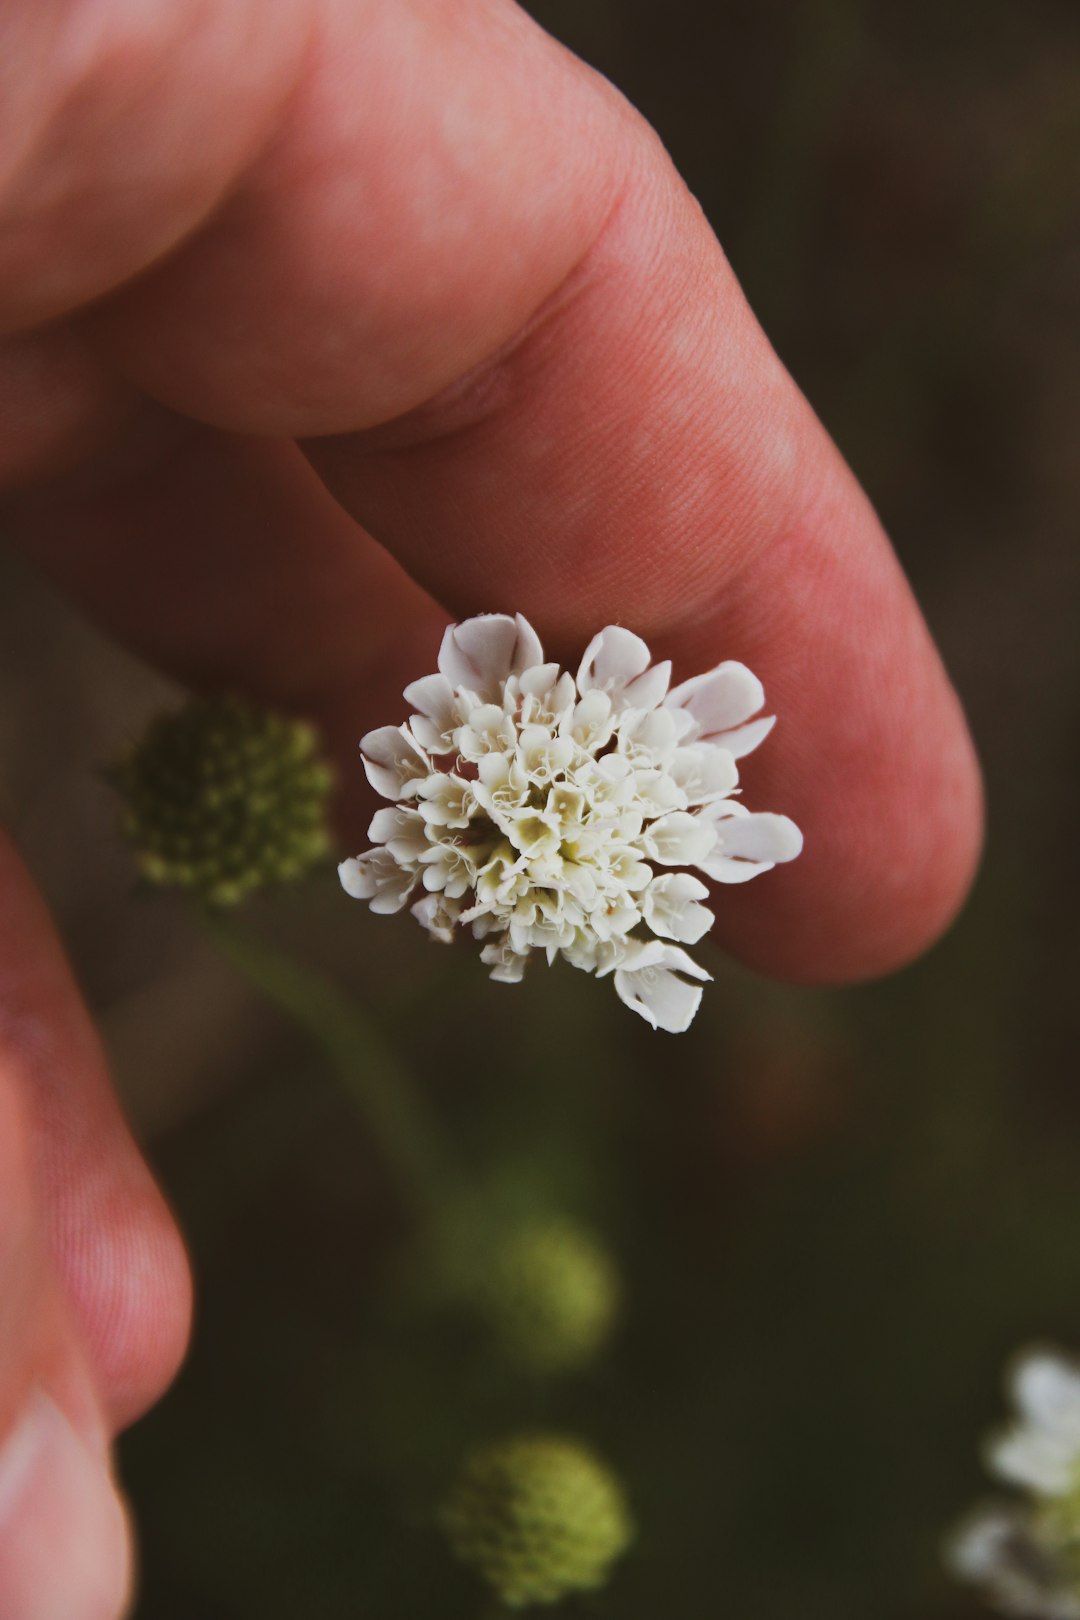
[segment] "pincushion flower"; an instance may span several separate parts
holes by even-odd
[[[634,1526],[621,1482],[603,1460],[574,1437],[546,1434],[522,1434],[489,1443],[470,1452],[439,1512],[439,1521],[455,1556],[485,1580],[505,1608],[516,1609],[557,1603],[574,1594],[596,1591],[605,1585],[612,1567],[633,1541]]]
[[[331,849],[327,809],[334,776],[320,756],[319,736],[308,723],[261,708],[238,696],[191,697],[178,711],[158,716],[135,745],[108,772],[122,804],[121,828],[133,851],[143,880],[155,886],[184,889],[215,909],[234,907],[258,890],[297,879],[321,862]]]
[[[471,930],[495,981],[517,982],[534,950],[612,981],[620,998],[654,1027],[677,1033],[690,1026],[709,976],[682,948],[700,941],[714,922],[706,882],[741,883],[797,856],[803,839],[786,816],[748,811],[738,797],[738,760],[765,740],[774,719],[760,717],[764,688],[744,665],[729,661],[672,689],[670,662],[653,663],[646,643],[624,627],[608,626],[591,640],[575,676],[546,660],[537,634],[522,616],[478,615],[446,630],[436,672],[407,686],[404,695],[414,711],[406,724],[373,729],[360,743],[367,779],[387,803],[369,824],[372,848],[338,867],[343,887],[380,914],[410,908],[433,937],[448,943],[460,930]]]

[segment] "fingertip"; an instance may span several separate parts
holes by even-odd
[[[132,1138],[109,1083],[101,1050],[43,905],[10,845],[0,836],[0,877],[6,905],[5,926],[0,931],[0,967],[4,980],[4,1019],[0,1034],[0,1256],[20,1243],[55,1275],[91,1372],[96,1399],[115,1428],[131,1421],[163,1392],[182,1360],[191,1327],[192,1275],[183,1241],[167,1205]]]
[[[114,1433],[130,1425],[156,1403],[174,1380],[185,1357],[191,1336],[194,1292],[190,1260],[181,1235],[157,1188],[149,1181],[139,1195],[121,1194],[114,1218],[108,1220],[107,1234],[66,1257],[65,1275],[73,1306],[82,1329],[110,1426]]]
[[[856,802],[829,818],[827,808],[808,808],[804,851],[797,860],[721,897],[715,939],[748,966],[796,984],[828,986],[866,982],[904,968],[933,946],[955,922],[976,879],[984,842],[984,793],[978,758],[957,702],[952,736],[927,761],[935,778],[932,792],[912,792],[902,803],[890,795],[876,805],[868,793],[854,794]],[[798,805],[784,804],[799,820]]]

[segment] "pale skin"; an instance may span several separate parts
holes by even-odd
[[[718,898],[718,943],[765,972],[830,983],[883,973],[922,951],[951,920],[970,882],[981,840],[979,774],[958,702],[871,506],[759,329],[716,240],[652,133],[616,92],[501,0],[0,0],[0,528],[116,638],[195,685],[234,687],[320,716],[352,777],[360,733],[401,715],[401,685],[428,670],[447,615],[520,610],[568,661],[603,623],[628,624],[685,677],[733,656],[760,673],[780,725],[747,769],[754,806],[789,813],[807,834],[800,861]],[[107,1480],[109,1439],[163,1393],[185,1350],[191,1293],[182,1241],[122,1120],[90,1022],[34,887],[6,844],[0,876],[0,1445],[44,1389],[85,1441],[85,1468],[42,1451],[41,1481],[5,1507],[0,1451],[0,1612],[12,1620],[116,1620],[130,1579],[128,1548]],[[363,847],[361,800],[343,810],[347,848]],[[29,1578],[36,1533],[50,1552]]]

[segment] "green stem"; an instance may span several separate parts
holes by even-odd
[[[453,1173],[426,1104],[389,1044],[349,997],[321,973],[308,969],[239,926],[219,910],[204,910],[206,931],[220,951],[260,994],[294,1020],[323,1052],[372,1133],[387,1164],[414,1204],[424,1207],[436,1202],[452,1182]]]

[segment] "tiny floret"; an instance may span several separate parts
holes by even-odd
[[[604,1463],[576,1439],[543,1434],[524,1434],[476,1449],[467,1459],[441,1510],[440,1521],[454,1555],[475,1570],[508,1609],[554,1603],[572,1594],[602,1588],[615,1561],[628,1547],[634,1531],[621,1485]]]
[[[157,718],[137,745],[108,774],[122,801],[122,832],[132,847],[142,879],[157,886],[185,888],[213,906],[232,906],[259,888],[298,877],[330,853],[327,806],[333,776],[319,756],[318,736],[309,724],[261,709],[237,697],[193,698],[180,711]]]
[[[338,867],[344,889],[382,914],[405,908],[440,942],[470,930],[495,981],[517,983],[534,951],[613,981],[618,997],[655,1028],[677,1033],[690,1026],[709,976],[682,948],[700,940],[714,922],[706,883],[742,883],[800,854],[802,834],[787,816],[750,812],[739,799],[739,761],[767,737],[774,720],[758,716],[765,699],[760,681],[741,664],[729,661],[672,689],[670,663],[653,663],[646,643],[626,628],[609,625],[590,641],[575,676],[546,660],[537,634],[524,618],[492,613],[447,628],[436,672],[409,685],[403,694],[414,710],[407,724],[377,728],[360,741],[368,782],[388,802],[368,827],[373,847]]]

